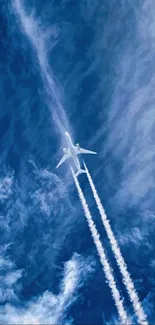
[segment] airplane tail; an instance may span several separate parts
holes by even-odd
[[[83,169],[79,169],[76,173],[76,175],[75,173],[76,177],[81,174],[84,173],[85,173],[87,172]]]

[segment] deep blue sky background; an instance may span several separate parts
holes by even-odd
[[[96,252],[73,182],[67,162],[59,171],[55,167],[62,154],[64,144],[64,129],[70,132],[75,143],[98,152],[98,157],[87,156],[86,161],[122,251],[150,324],[155,323],[155,281],[154,276],[155,268],[154,241],[155,221],[154,209],[155,169],[155,147],[154,143],[155,133],[155,91],[155,3],[151,0],[127,1],[105,0],[101,2],[65,0],[60,1],[18,0],[10,1],[2,0],[0,7],[0,175],[0,248],[1,252],[0,267],[1,276],[0,295],[1,308],[0,313],[1,322],[9,324],[20,323],[73,324],[110,324],[119,323],[117,313]],[[79,180],[86,196],[104,245],[115,272],[116,280],[128,312],[133,316],[133,311],[111,252],[110,246],[103,228],[85,175],[80,175]],[[132,322],[136,324],[134,316]]]

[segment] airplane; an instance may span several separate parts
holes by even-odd
[[[69,158],[72,158],[77,169],[77,171],[75,175],[78,176],[80,174],[85,173],[87,172],[83,169],[81,169],[80,163],[78,158],[77,157],[78,154],[97,154],[96,152],[88,150],[81,148],[79,144],[76,144],[76,146],[73,145],[71,138],[68,132],[65,132],[66,141],[68,146],[68,148],[63,148],[63,150],[64,154],[62,158],[56,167],[57,168],[62,164]]]

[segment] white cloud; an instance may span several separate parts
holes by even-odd
[[[111,95],[111,103],[107,112],[107,118],[105,119],[103,107],[103,123],[94,141],[103,140],[100,156],[104,165],[108,164],[107,171],[107,183],[113,181],[116,185],[115,192],[111,200],[112,204],[115,205],[115,209],[121,209],[138,205],[141,210],[150,208],[154,200],[155,166],[154,162],[155,158],[154,132],[155,128],[154,108],[155,98],[155,70],[154,66],[155,46],[152,38],[155,34],[153,31],[155,6],[153,0],[146,1],[142,1],[139,6],[132,8],[133,16],[133,20],[136,16],[135,25],[135,40],[126,38],[126,43],[116,51],[116,59],[119,54],[119,59],[117,63],[115,83],[114,91]],[[114,170],[118,175],[113,173],[113,167],[118,162],[118,168]],[[113,162],[110,168],[109,153]],[[128,27],[128,33],[130,33],[130,24]],[[101,83],[104,85],[104,75]],[[150,28],[152,32],[150,36]]]
[[[70,202],[66,188],[61,179],[51,172],[44,170],[38,168],[34,161],[31,161],[32,165],[31,174],[27,173],[27,163],[23,164],[23,168],[19,183],[13,178],[8,179],[10,174],[4,176],[1,187],[5,196],[5,218],[3,215],[1,220],[6,229],[4,239],[5,244],[0,248],[1,257],[0,262],[1,280],[0,301],[3,305],[0,311],[2,323],[12,324],[23,323],[41,324],[62,323],[66,316],[69,306],[78,298],[77,293],[78,289],[85,281],[94,268],[94,264],[90,258],[85,260],[75,253],[72,259],[64,264],[64,274],[60,286],[60,291],[57,296],[48,290],[48,279],[47,284],[47,290],[41,296],[33,297],[28,301],[21,303],[19,295],[24,281],[27,280],[28,286],[32,283],[35,277],[47,267],[48,271],[47,276],[49,280],[49,271],[52,278],[53,267],[60,250],[63,246],[63,242],[70,230],[73,226],[71,221],[74,216],[71,212],[68,218],[61,218],[66,211],[74,211]],[[25,226],[27,230],[28,221],[31,219],[32,224],[36,222],[38,229],[42,228],[41,237],[36,237],[32,238],[32,247],[27,251],[26,237],[22,235],[22,240],[19,246],[18,233],[20,238]],[[21,260],[25,255],[25,264],[23,270],[17,270],[15,264],[5,257],[8,249],[8,252],[13,244],[13,255],[17,261]],[[39,249],[42,256],[42,264],[38,264],[37,256]],[[52,227],[52,217],[54,220],[54,227]],[[33,174],[33,182],[29,181]],[[68,322],[73,321],[68,318]],[[46,224],[45,229],[42,225]],[[41,201],[44,196],[44,202]],[[61,206],[59,203],[61,199]]]
[[[5,257],[5,253],[7,249],[7,247],[3,247],[3,249],[1,249],[0,268],[1,273],[0,280],[1,284],[0,291],[0,303],[2,303],[12,301],[12,299],[16,300],[15,287],[18,288],[18,280],[20,280],[22,276],[22,270],[15,270],[15,266],[10,260]]]
[[[37,176],[41,181],[42,182],[42,186],[40,186],[33,192],[31,197],[34,201],[34,202],[38,203],[41,210],[49,216],[53,210],[54,206],[55,206],[61,201],[59,200],[65,199],[66,201],[66,208],[67,206],[71,208],[72,208],[71,202],[70,201],[68,197],[68,191],[62,179],[52,172],[50,172],[46,169],[42,170],[41,169],[39,170],[36,166],[35,172]],[[62,206],[63,209],[63,203],[61,206]]]
[[[143,235],[141,231],[138,227],[131,227],[133,228],[129,231],[128,232],[124,231],[124,233],[120,233],[119,236],[119,243],[122,245],[131,245],[129,244],[133,243],[137,246],[141,245],[143,241]]]
[[[18,308],[16,302],[16,307],[10,303],[1,308],[1,320],[6,324],[29,324],[27,323],[36,324],[63,324],[65,320],[67,311],[71,304],[78,298],[77,293],[79,286],[83,285],[89,275],[93,271],[94,263],[89,259],[85,260],[77,254],[74,254],[71,260],[70,260],[64,264],[64,275],[60,287],[60,291],[58,295],[54,295],[54,294],[48,291],[44,292],[40,297],[33,298],[33,299],[22,306],[19,300]],[[70,319],[66,322],[69,323]]]
[[[14,177],[13,173],[8,173],[7,175],[0,179],[0,198],[1,202],[4,202],[12,193],[12,187],[14,179]]]
[[[4,244],[3,249],[7,248],[7,242],[9,247],[8,248],[14,256],[14,260],[20,261],[25,255],[25,260],[28,265],[24,265],[24,267],[30,269],[31,274],[29,275],[30,283],[34,277],[41,273],[46,266],[48,270],[47,278],[49,278],[49,274],[55,271],[56,263],[56,259],[66,244],[66,240],[69,245],[71,230],[76,226],[77,208],[73,206],[65,183],[64,181],[55,174],[44,169],[38,168],[34,161],[31,160],[31,167],[28,162],[23,163],[19,181],[12,178],[11,182],[6,181],[10,186],[10,191],[8,186],[1,186],[5,195],[3,214],[0,217],[0,226],[3,231],[3,236],[1,242]],[[30,239],[31,245],[28,244],[29,239],[27,235],[29,232],[31,237]],[[13,275],[8,277],[8,281],[13,281]],[[8,180],[9,173],[2,177]],[[28,229],[31,222],[31,230]],[[42,262],[40,266],[40,258],[42,258]],[[38,251],[40,251],[40,256],[38,256]],[[9,192],[12,194],[8,196]],[[18,249],[15,248],[17,244]]]

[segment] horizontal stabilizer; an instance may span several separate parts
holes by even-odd
[[[76,154],[76,155],[81,154],[95,154],[96,156],[97,153],[93,151],[81,148],[82,147],[74,147]]]
[[[75,176],[76,174],[76,177],[79,175],[83,173],[86,173],[86,171],[82,169],[80,169],[76,172]]]

